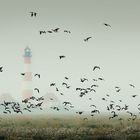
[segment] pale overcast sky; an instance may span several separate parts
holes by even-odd
[[[140,78],[139,74],[140,70],[140,26],[140,20],[139,16],[140,10],[139,6],[140,2],[139,0],[58,0],[21,0],[23,1],[15,0],[0,0],[0,66],[3,66],[3,71],[0,75],[0,94],[7,93],[11,94],[14,98],[19,99],[21,96],[22,88],[22,77],[20,74],[24,69],[23,57],[24,49],[28,45],[32,51],[32,74],[41,73],[41,79],[33,78],[33,88],[37,86],[40,90],[40,95],[52,92],[62,101],[66,100],[70,101],[78,108],[86,110],[91,103],[95,103],[100,108],[104,108],[105,102],[100,99],[107,94],[110,94],[110,100],[114,100],[117,104],[119,99],[123,100],[123,104],[130,104],[132,109],[136,109],[136,105],[139,103],[140,97]],[[104,77],[105,81],[96,82],[100,85],[95,94],[89,94],[80,99],[78,94],[75,90],[76,87],[87,87],[93,84],[92,78]],[[49,30],[57,28],[58,26],[60,29],[58,33],[39,35],[39,30]],[[51,82],[55,82],[58,87],[65,95],[64,97],[57,93],[54,89],[49,86]],[[71,87],[68,91],[61,85],[64,80],[65,76],[69,77],[69,83]],[[32,10],[38,13],[36,18],[29,17]],[[94,72],[92,70],[95,65],[101,66],[101,69]],[[81,83],[80,78],[89,78],[89,82]],[[116,93],[114,87],[117,86],[121,87],[120,93]],[[84,42],[84,39],[89,36],[93,36],[88,42]],[[59,55],[64,55],[67,57],[62,60],[59,59]],[[111,25],[111,27],[105,27],[102,23],[107,23]],[[71,34],[64,33],[65,29],[71,31]],[[132,94],[137,94],[137,98],[132,98]],[[130,87],[129,84],[134,84],[135,88]],[[94,98],[90,101],[88,98],[90,97]]]

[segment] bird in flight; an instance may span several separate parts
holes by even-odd
[[[37,15],[37,13],[35,12],[30,12],[31,16],[32,17],[36,17]]]
[[[0,67],[0,72],[3,72],[2,68],[4,67]]]
[[[110,27],[112,26],[106,23],[104,23],[105,26]]]
[[[39,31],[40,35],[42,34],[46,34],[46,31]]]
[[[67,83],[63,82],[62,85],[68,86]]]
[[[40,78],[40,74],[36,74],[33,76],[38,76],[38,78]]]
[[[65,95],[62,93],[60,93],[60,95]]]
[[[62,103],[66,106],[67,104],[72,105],[70,102],[66,102],[66,101]]]
[[[67,80],[70,78],[66,77],[64,78]]]
[[[87,116],[86,118],[83,118],[83,120],[88,120]]]
[[[57,33],[60,28],[55,28],[57,29],[52,29],[53,32]]]
[[[88,37],[83,40],[86,42],[93,37]]]
[[[56,86],[56,91],[60,91],[59,90]]]
[[[50,86],[55,86],[55,83],[51,83]]]
[[[90,105],[90,107],[95,107],[96,109],[96,106],[94,105]]]
[[[87,81],[89,80],[85,78],[81,78],[80,81],[82,82]]]
[[[22,73],[20,74],[24,76],[25,74],[26,73]]]
[[[94,66],[93,71],[96,69],[100,69],[100,67],[98,66]]]
[[[63,31],[66,33],[72,33],[70,31],[66,30]]]
[[[117,89],[116,92],[120,92],[121,89]]]
[[[134,88],[136,87],[132,84],[128,84],[132,87]]]
[[[97,79],[93,79],[93,81],[97,81]]]
[[[79,112],[75,112],[81,115],[83,112],[84,111],[77,111]]]
[[[34,88],[34,90],[36,90],[39,94],[39,89],[38,88]]]
[[[61,55],[63,56],[59,56],[60,59],[67,57],[65,56]]]
[[[134,98],[139,95],[132,95],[133,99]]]
[[[48,33],[52,33],[52,31],[47,31]]]
[[[104,79],[99,77],[98,80],[104,80]]]

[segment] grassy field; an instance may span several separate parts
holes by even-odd
[[[109,121],[110,120],[104,118],[103,116],[99,118],[91,118],[87,120],[83,120],[83,118],[82,117],[68,116],[70,117],[59,116],[55,117],[51,116],[44,116],[40,115],[36,116],[21,116],[23,115],[16,116],[12,115],[14,116],[0,116],[0,140],[140,140],[140,119],[138,119],[134,121],[124,121],[114,120],[116,119]]]

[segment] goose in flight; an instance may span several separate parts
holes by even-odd
[[[37,15],[37,13],[35,12],[30,12],[31,17],[36,17]]]
[[[57,33],[60,28],[55,28],[57,29],[52,29],[53,32]]]
[[[33,76],[38,76],[38,78],[40,78],[40,74],[36,74]]]
[[[98,66],[94,66],[93,71],[96,69],[99,69],[100,71],[100,67]]]
[[[39,94],[39,89],[38,88],[34,88],[34,90],[36,90]]]
[[[3,72],[3,69],[2,71],[3,67],[0,67],[0,72]]]
[[[88,37],[83,40],[86,42],[93,37]]]
[[[132,84],[128,84],[132,87],[134,88],[136,87]]]
[[[112,26],[106,23],[103,24],[107,27],[111,27]]]
[[[40,36],[42,34],[46,34],[46,31],[39,31]]]
[[[58,57],[61,59],[67,57],[63,55]]]

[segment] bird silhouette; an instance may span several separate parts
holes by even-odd
[[[35,100],[36,98],[37,97],[31,96],[30,99]]]
[[[70,31],[66,30],[63,31],[66,33],[72,33]]]
[[[124,108],[123,106],[122,109],[123,110],[128,110],[128,108],[129,106],[125,104]]]
[[[68,111],[70,110],[67,108],[63,108]]]
[[[40,36],[42,34],[46,34],[46,31],[39,31]]]
[[[36,101],[40,101],[44,100],[44,97],[43,96],[38,98],[37,97]]]
[[[67,104],[72,105],[70,102],[66,102],[66,101],[62,103],[66,106]]]
[[[51,31],[46,31],[49,33],[54,33]]]
[[[100,87],[97,85],[91,85],[91,88],[96,87]]]
[[[66,77],[64,78],[67,80],[70,78]]]
[[[27,108],[23,108],[23,110],[28,110],[26,111],[31,112],[31,110]]]
[[[113,117],[112,115],[113,118],[118,117],[118,113],[117,115],[115,111],[110,112],[113,113]]]
[[[82,82],[87,81],[89,80],[85,78],[81,78],[80,81]]]
[[[35,12],[30,12],[31,16],[32,17],[36,17],[37,15],[37,13]]]
[[[51,83],[50,86],[55,86],[55,83]]]
[[[27,98],[21,101],[24,103],[28,103],[29,99],[30,98]]]
[[[34,88],[34,90],[36,90],[39,94],[39,89],[38,88]]]
[[[136,87],[132,84],[128,84],[132,87],[134,88]]]
[[[99,80],[103,81],[104,79],[99,77],[98,80]]]
[[[94,105],[90,105],[90,107],[95,107],[96,109],[96,106]]]
[[[77,111],[79,112],[75,112],[81,115],[83,112],[84,111]]]
[[[64,82],[61,84],[67,86],[67,83]]]
[[[60,95],[65,95],[62,93],[60,93]]]
[[[132,118],[133,122],[135,119],[136,121],[137,115],[133,115]]]
[[[7,114],[6,110],[5,112],[4,110],[3,113]]]
[[[96,110],[92,110],[91,113],[98,113],[99,115],[100,111],[95,109]]]
[[[106,23],[104,23],[105,26],[110,27],[112,26]]]
[[[56,33],[56,31],[57,33],[60,28],[55,28],[57,29],[52,29],[52,31]]]
[[[59,90],[56,86],[56,91],[60,91]]]
[[[133,99],[134,98],[139,95],[132,95]]]
[[[90,89],[90,92],[94,91],[95,92],[97,91],[94,89]]]
[[[95,71],[95,69],[99,69],[100,71],[100,67],[98,66],[94,66],[93,71]]]
[[[132,116],[133,116],[133,113],[129,111],[125,112],[129,114]]]
[[[66,86],[67,90],[68,89],[72,86]]]
[[[67,56],[62,55],[58,57],[61,59],[66,57]]]
[[[3,72],[3,67],[0,67],[0,72]]]
[[[11,111],[9,110],[5,110],[8,111],[11,115]]]
[[[120,92],[121,89],[117,89],[116,92]]]
[[[86,42],[93,37],[88,37],[83,40]]]
[[[26,73],[21,73],[22,76],[26,75],[24,74]]]
[[[37,106],[40,107],[41,106],[43,102],[36,104],[36,108]]]
[[[20,110],[14,110],[14,112],[23,114],[24,113]]]
[[[36,74],[33,76],[38,76],[38,78],[40,78],[40,74]]]
[[[107,101],[105,98],[102,98],[102,100]]]

